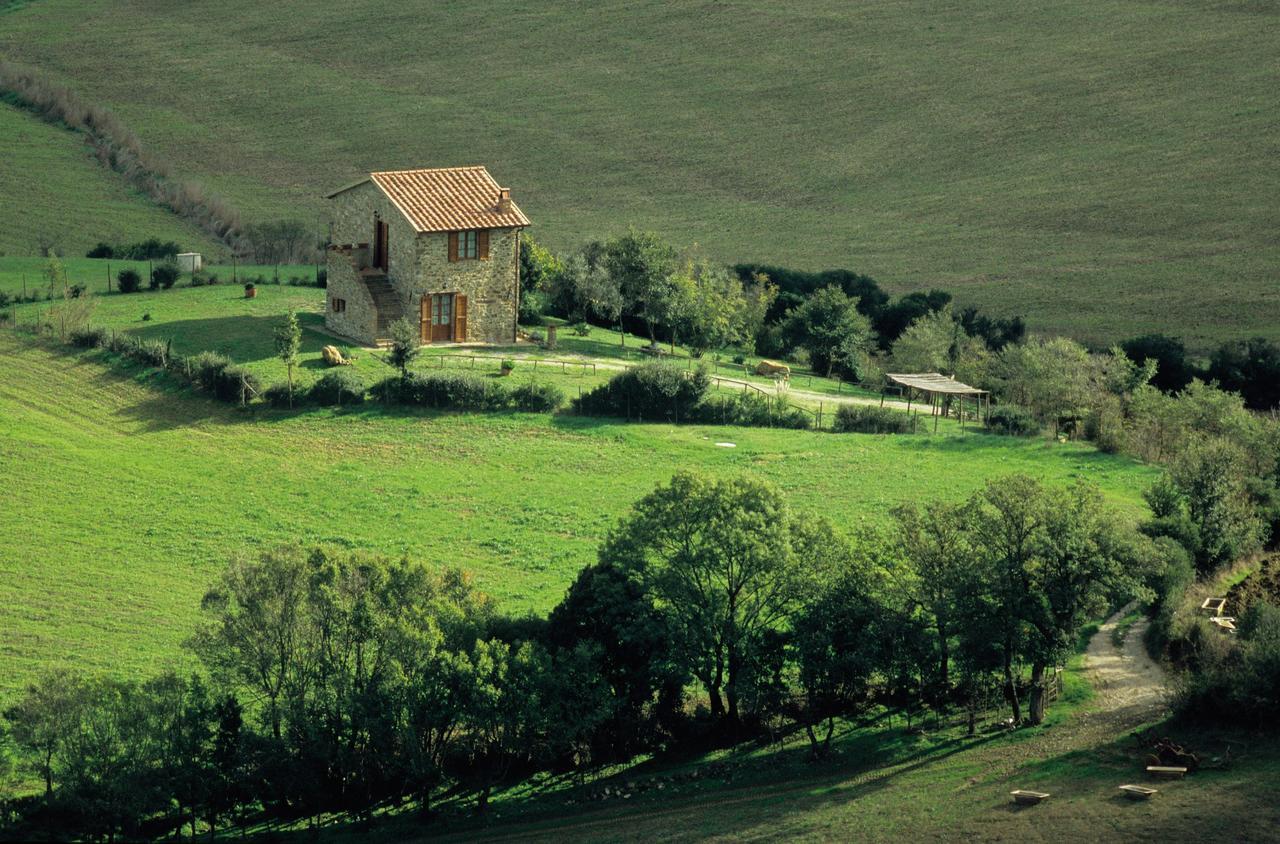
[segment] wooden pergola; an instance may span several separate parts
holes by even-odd
[[[939,373],[923,373],[921,374],[886,374],[889,380],[903,388],[907,399],[909,414],[914,391],[918,391],[927,397],[934,420],[934,431],[937,431],[937,419],[943,410],[942,403],[944,398],[956,397],[960,402],[959,417],[962,431],[964,426],[964,403],[966,398],[973,397],[975,406],[975,418],[984,419],[989,408],[989,391],[976,388]],[[883,391],[880,402],[883,406]]]

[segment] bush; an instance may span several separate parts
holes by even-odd
[[[147,365],[164,368],[169,356],[168,344],[158,340],[135,339],[126,347],[125,355],[131,359]]]
[[[8,293],[4,291],[0,291],[0,308],[7,308],[11,301],[11,297]]]
[[[394,377],[381,380],[370,389],[370,394],[381,401],[426,407],[446,407],[453,410],[504,410],[508,405],[507,392],[495,382],[466,373],[412,373],[405,378]]]
[[[1212,630],[1202,621],[1190,632],[1195,655],[1190,672],[1184,677],[1176,699],[1177,708],[1184,716],[1218,723],[1259,727],[1274,726],[1274,711],[1280,704],[1280,608],[1263,603],[1251,608],[1241,620],[1238,637],[1228,637],[1220,631]]]
[[[516,410],[523,412],[553,412],[562,406],[565,400],[562,391],[553,385],[544,383],[530,383],[516,387],[510,393],[511,406]]]
[[[150,312],[145,312],[141,317],[141,321],[151,321],[152,317]]]
[[[193,272],[190,282],[190,287],[199,287],[204,286],[210,283],[208,275],[202,271]]]
[[[203,390],[226,402],[240,402],[242,383],[251,395],[260,390],[260,382],[252,373],[234,364],[227,356],[214,352],[205,351],[187,359],[185,363],[195,384]]]
[[[127,268],[118,272],[116,280],[118,290],[122,293],[131,293],[138,292],[141,288],[141,278],[139,273],[135,270],[131,268]]]
[[[308,398],[318,404],[328,406],[336,405],[340,406],[358,404],[364,401],[366,389],[363,380],[349,369],[339,368],[328,371],[312,385],[308,393]]]
[[[262,392],[262,399],[273,408],[290,408],[290,391],[288,383],[275,383]],[[307,394],[295,388],[293,392],[293,403],[295,407],[307,398]]]
[[[1040,432],[1041,426],[1032,413],[1028,409],[1015,405],[999,405],[992,408],[989,413],[987,425],[988,429],[996,433],[1015,436],[1027,436],[1034,435]]]
[[[865,405],[841,405],[836,412],[832,430],[838,433],[851,433],[892,434],[913,433],[917,426],[917,419],[914,415],[891,409]]]
[[[446,372],[413,373],[401,381],[397,400],[406,404],[439,408],[485,411],[501,410],[507,408],[508,398],[504,389],[495,382],[466,373]]]
[[[514,359],[503,359],[500,363],[500,369],[509,372],[514,370],[516,363]]]
[[[151,277],[150,286],[152,290],[159,289],[171,289],[174,285],[179,277],[180,271],[176,264],[168,263],[163,263],[153,268]]]
[[[82,348],[98,348],[106,345],[108,341],[108,333],[104,328],[86,326],[74,329],[70,333],[70,339],[73,345]]]
[[[112,246],[104,242],[99,242],[97,245],[86,253],[86,257],[94,259],[110,259],[115,257],[114,250]]]
[[[811,427],[812,421],[809,415],[801,409],[788,404],[784,397],[772,398],[755,391],[745,391],[737,394],[710,396],[698,404],[688,419],[713,424],[786,428],[803,430]]]
[[[591,327],[586,321],[581,321],[573,325],[574,334],[580,337],[589,337],[591,334]]]
[[[677,421],[690,415],[703,399],[710,385],[710,377],[702,366],[692,373],[668,363],[649,362],[615,374],[608,382],[575,399],[572,406],[574,413],[655,420],[666,419]]]

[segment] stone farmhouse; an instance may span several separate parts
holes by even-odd
[[[418,325],[422,343],[514,343],[517,331],[520,231],[530,222],[483,166],[376,172],[327,196],[333,203],[327,266],[326,326],[332,332],[372,346],[387,338],[390,324],[403,317]]]

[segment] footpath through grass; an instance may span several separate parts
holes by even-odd
[[[78,356],[3,330],[0,349],[8,369],[0,384],[0,452],[6,511],[0,530],[0,692],[13,689],[41,668],[55,663],[133,674],[151,671],[178,657],[200,596],[230,556],[277,544],[329,542],[467,568],[511,610],[546,611],[593,554],[608,528],[638,499],[680,468],[722,475],[744,473],[778,483],[795,507],[828,516],[845,530],[860,522],[883,522],[898,502],[963,498],[992,476],[1024,471],[1054,484],[1089,478],[1134,519],[1142,510],[1140,492],[1154,477],[1151,468],[1088,447],[978,435],[884,437],[760,429],[628,424],[613,420],[527,415],[436,414],[376,408],[291,414],[269,411],[245,412],[193,395],[145,369],[132,376],[98,362],[99,353]]]

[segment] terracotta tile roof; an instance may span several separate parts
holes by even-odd
[[[507,212],[500,212],[498,207],[500,186],[483,166],[372,172],[368,177],[328,195],[332,197],[371,180],[408,219],[418,232],[431,232],[489,228],[527,227],[531,222],[512,201]]]

